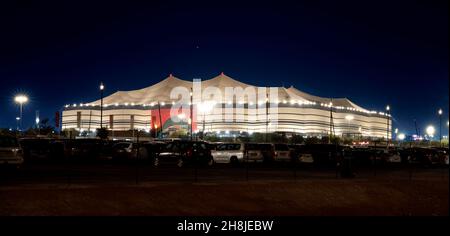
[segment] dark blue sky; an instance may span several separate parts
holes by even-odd
[[[40,110],[41,117],[53,118],[55,112],[65,104],[87,102],[98,99],[98,83],[104,80],[107,94],[120,90],[138,89],[156,83],[171,73],[180,78],[188,80],[194,78],[210,79],[222,72],[238,80],[255,85],[286,86],[293,85],[299,89],[319,96],[346,97],[368,109],[383,110],[387,103],[391,105],[394,118],[394,126],[407,133],[414,133],[414,118],[422,130],[429,124],[438,124],[437,109],[444,108],[444,122],[448,120],[449,99],[448,46],[448,1],[416,1],[400,2],[388,1],[313,1],[303,2],[263,1],[242,3],[230,1],[186,2],[165,1],[142,4],[100,2],[83,4],[74,0],[70,3],[36,3],[21,2],[11,5],[0,4],[0,127],[14,127],[18,109],[12,98],[17,92],[26,92],[32,99],[25,109],[24,125],[33,125],[35,110]]]

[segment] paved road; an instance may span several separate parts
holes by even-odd
[[[294,166],[280,163],[273,165],[252,164],[235,167],[224,164],[217,164],[211,167],[200,167],[196,168],[192,166],[180,168],[173,165],[167,165],[156,167],[149,164],[107,164],[103,163],[89,164],[74,163],[70,164],[29,163],[18,170],[0,170],[0,186],[7,186],[23,184],[64,184],[68,183],[79,184],[96,184],[137,183],[157,181],[180,182],[208,182],[262,180],[274,181],[281,180],[319,179],[323,180],[341,178],[334,168],[316,168],[312,166]],[[449,175],[448,168],[421,168],[392,165],[394,166],[354,168],[356,175],[355,180],[382,179],[386,181],[416,179],[448,179]]]

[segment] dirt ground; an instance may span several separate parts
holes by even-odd
[[[105,215],[109,216],[124,215],[128,216],[137,215],[162,216],[169,215],[204,216],[226,215],[235,216],[249,215],[272,216],[328,216],[343,215],[372,216],[377,215],[400,216],[411,215],[440,216],[449,214],[449,187],[448,178],[437,181],[417,180],[411,181],[405,180],[399,181],[359,180],[355,179],[279,181],[260,181],[217,183],[189,183],[159,182],[143,183],[135,185],[37,185],[0,187],[0,215],[55,216],[65,215],[80,216]]]

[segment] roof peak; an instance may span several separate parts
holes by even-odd
[[[169,76],[164,79],[177,79],[180,80],[171,73],[168,75]]]

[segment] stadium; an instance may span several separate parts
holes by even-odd
[[[366,109],[345,98],[330,98],[315,96],[304,92],[292,86],[288,88],[280,87],[260,87],[243,83],[222,73],[212,79],[201,81],[190,81],[182,80],[170,75],[165,79],[151,86],[137,90],[127,91],[118,91],[96,101],[66,105],[62,113],[62,129],[92,132],[101,127],[106,128],[118,135],[127,131],[139,130],[157,133],[160,138],[181,130],[194,134],[199,133],[215,133],[225,136],[233,136],[243,133],[262,133],[273,132],[294,133],[309,136],[327,136],[331,134],[339,136],[349,135],[362,137],[379,138],[391,138],[391,115],[387,112],[382,112]],[[180,100],[181,92],[189,92],[188,97]],[[233,90],[241,93],[228,93]]]

